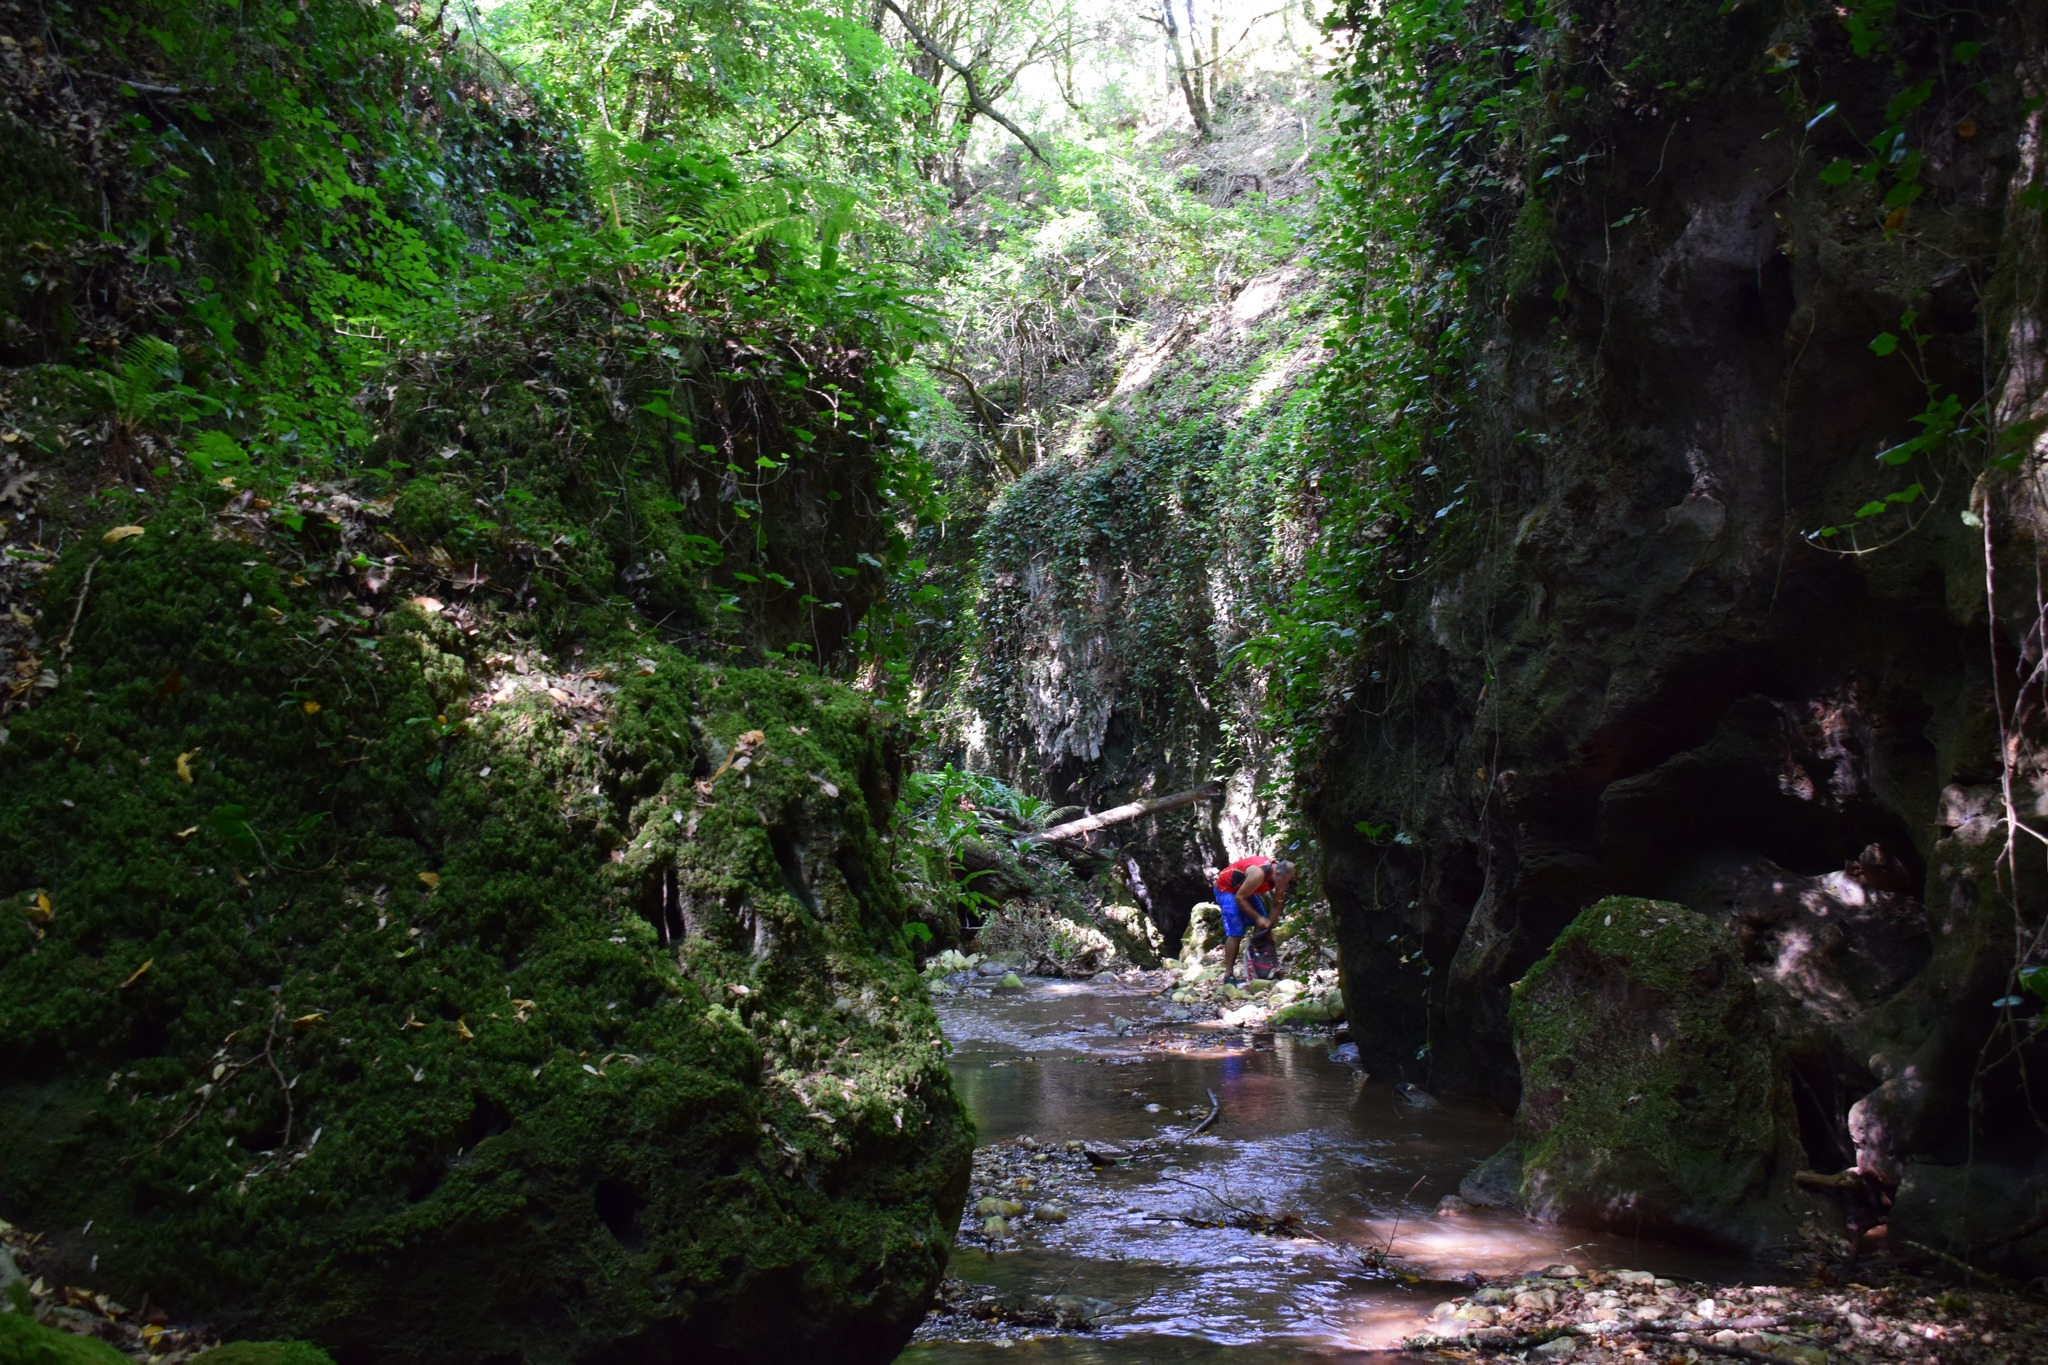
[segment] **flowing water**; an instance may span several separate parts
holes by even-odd
[[[1107,1143],[1181,1135],[1220,1101],[1219,1121],[1165,1155],[1123,1167],[1073,1172],[1053,1194],[1074,1196],[1068,1222],[1023,1225],[1017,1249],[989,1252],[963,1237],[948,1273],[995,1294],[1083,1295],[1118,1306],[1094,1333],[1011,1340],[924,1340],[910,1347],[901,1365],[1004,1361],[1087,1362],[1343,1359],[1399,1343],[1442,1300],[1467,1290],[1460,1278],[1528,1271],[1561,1261],[1711,1279],[1742,1278],[1743,1264],[1630,1239],[1541,1226],[1504,1211],[1433,1217],[1438,1201],[1509,1136],[1508,1118],[1486,1106],[1404,1093],[1330,1057],[1328,1041],[1281,1036],[1252,1039],[1237,1030],[1181,1023],[1178,1010],[1137,985],[1030,980],[1024,988],[940,1003],[954,1080],[986,1143],[1029,1135],[1043,1143]],[[1299,1215],[1309,1236],[1277,1236],[1176,1220],[1219,1221],[1232,1210]],[[1366,1270],[1347,1247],[1386,1246],[1416,1280]]]

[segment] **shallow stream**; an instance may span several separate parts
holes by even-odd
[[[1508,1137],[1508,1118],[1486,1106],[1403,1092],[1331,1057],[1328,1041],[1282,1035],[1254,1039],[1238,1030],[1184,1022],[1184,1013],[1139,985],[1029,980],[1024,987],[939,1003],[955,1083],[987,1144],[1028,1135],[1044,1144],[1174,1138],[1221,1104],[1217,1123],[1163,1155],[1104,1170],[1046,1168],[1046,1193],[1071,1208],[1065,1223],[1026,1222],[1012,1248],[992,1252],[967,1235],[954,1250],[949,1274],[1000,1295],[1081,1295],[1116,1305],[1093,1333],[1012,1340],[919,1340],[901,1358],[901,1365],[1004,1361],[1085,1362],[1342,1359],[1398,1343],[1469,1276],[1517,1273],[1561,1261],[1707,1279],[1743,1279],[1744,1264],[1667,1246],[1538,1225],[1504,1211],[1434,1217],[1438,1202]],[[1300,1217],[1305,1236],[1278,1236],[1176,1220],[1221,1221],[1233,1210]],[[1419,1280],[1367,1271],[1348,1247],[1382,1246]]]

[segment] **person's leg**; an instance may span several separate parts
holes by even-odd
[[[1272,950],[1271,927],[1253,927],[1248,929],[1245,953],[1247,981],[1266,978],[1269,973],[1269,956]],[[1256,895],[1251,898],[1251,907],[1258,917],[1266,918],[1268,926],[1271,922],[1269,905],[1265,897]]]
[[[1221,910],[1225,939],[1223,953],[1223,979],[1229,980],[1239,952],[1240,945],[1245,929],[1242,913],[1235,895],[1218,889],[1214,894]]]

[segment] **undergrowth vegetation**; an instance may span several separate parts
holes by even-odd
[[[62,38],[118,75],[77,83],[36,35],[5,50],[25,93],[9,136],[64,164],[62,175],[23,185],[7,243],[38,262],[5,301],[13,368],[0,395],[13,440],[76,498],[167,494],[228,479],[273,501],[303,480],[350,479],[367,497],[399,496],[420,557],[465,558],[563,627],[562,604],[629,603],[688,633],[781,652],[832,653],[852,629],[885,570],[899,517],[923,505],[925,466],[905,439],[890,367],[933,329],[898,267],[861,248],[849,197],[792,180],[763,185],[685,123],[615,150],[613,174],[631,174],[631,212],[609,195],[595,204],[568,126],[460,29],[361,5],[260,6],[225,23],[205,3],[178,1],[68,26]],[[19,114],[70,130],[39,144]]]

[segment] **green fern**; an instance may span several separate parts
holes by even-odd
[[[802,207],[797,194],[785,183],[773,181],[745,187],[712,209],[705,217],[705,225],[714,238],[735,249],[772,241],[796,251],[806,249],[817,239],[817,225],[811,213]]]
[[[80,378],[81,385],[100,402],[105,412],[119,423],[133,427],[145,426],[180,395],[178,387],[185,376],[176,347],[161,338],[145,335],[134,338],[121,352],[113,369],[85,373]]]

